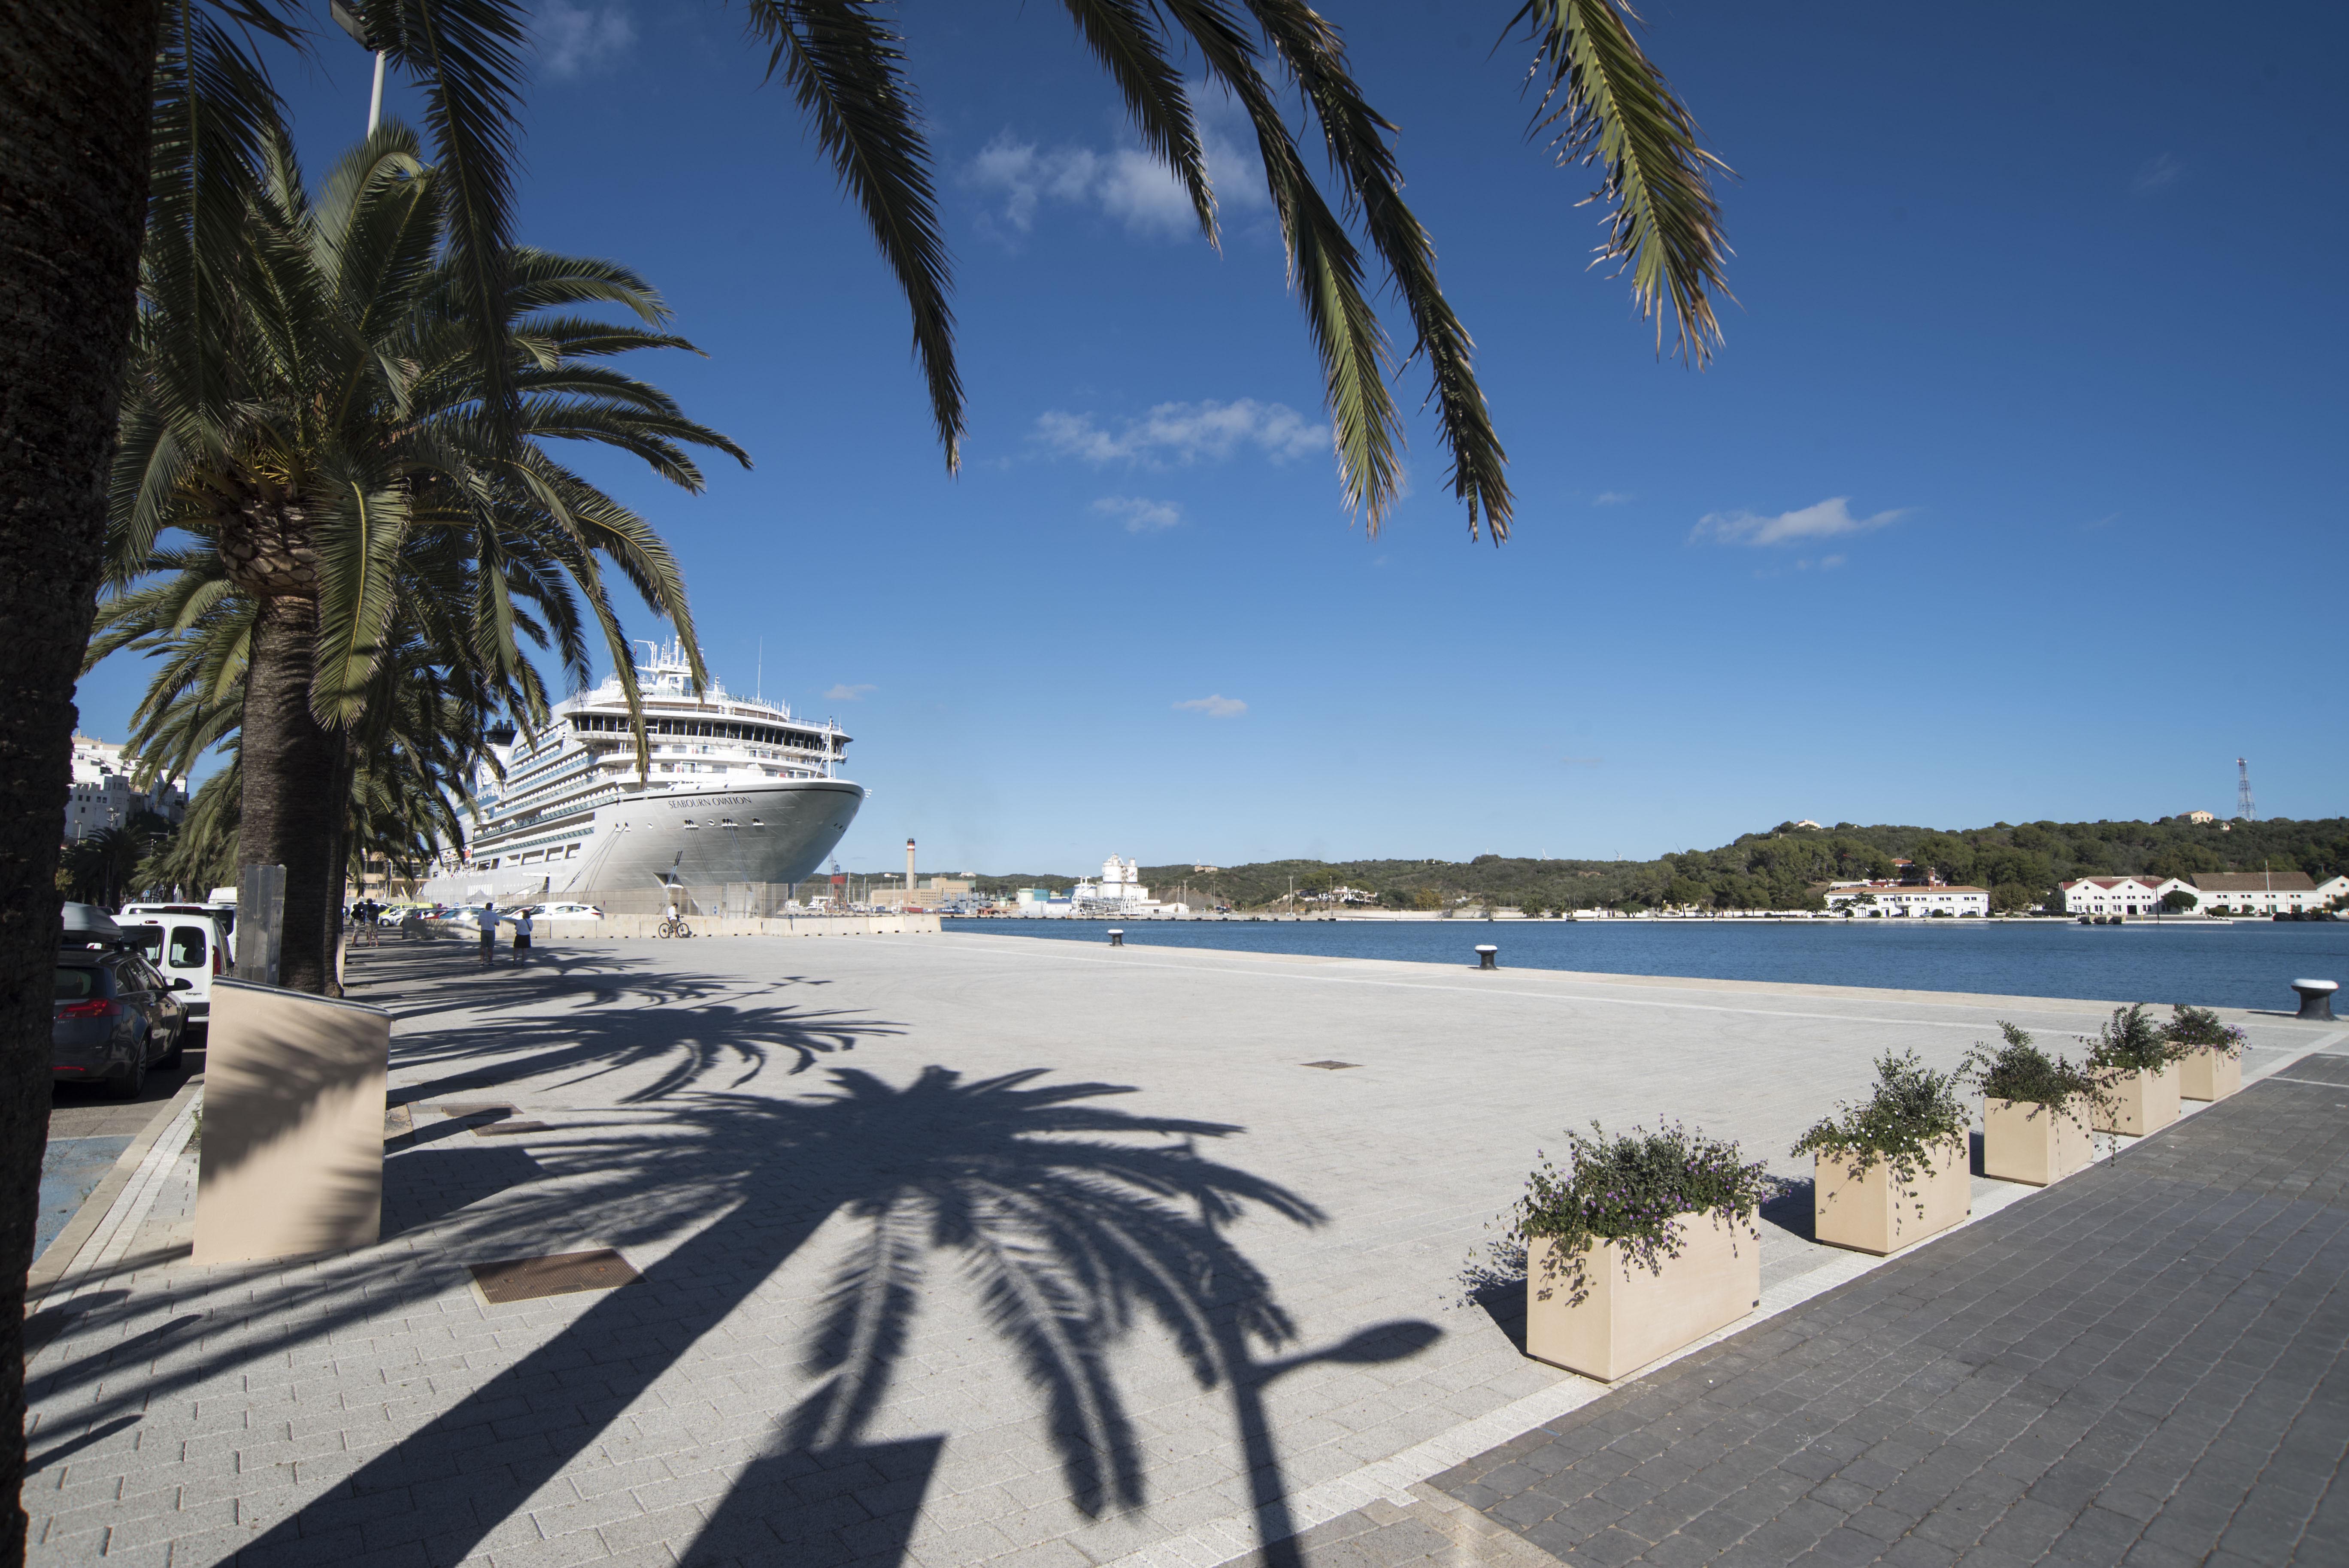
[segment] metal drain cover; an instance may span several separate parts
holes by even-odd
[[[1329,1070],[1340,1070],[1356,1068],[1361,1064],[1326,1059],[1301,1064],[1305,1067]]]
[[[470,1269],[485,1299],[495,1305],[586,1291],[608,1289],[637,1280],[638,1273],[616,1252],[609,1248],[585,1252],[473,1264]]]
[[[551,1125],[541,1121],[502,1119],[473,1127],[472,1130],[477,1139],[519,1135],[552,1130]]]
[[[517,1108],[510,1102],[440,1102],[436,1108],[445,1115],[459,1119],[483,1116],[510,1116],[515,1113]]]

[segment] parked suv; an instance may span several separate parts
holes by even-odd
[[[181,995],[190,1023],[201,1029],[208,1026],[211,985],[214,977],[227,972],[229,960],[224,923],[211,911],[194,904],[128,904],[115,921],[128,942],[168,980],[185,979],[190,985]]]
[[[129,1100],[140,1095],[149,1066],[176,1066],[183,1050],[188,1017],[180,995],[191,988],[187,979],[168,980],[124,939],[124,934],[104,913],[86,905],[69,905],[55,967],[51,1078],[57,1082],[104,1082],[114,1096]]]

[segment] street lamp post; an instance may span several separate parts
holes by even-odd
[[[386,54],[368,35],[364,18],[347,0],[331,0],[330,12],[335,22],[357,43],[374,55],[373,77],[367,122],[367,133],[371,138],[379,122],[386,73]]]

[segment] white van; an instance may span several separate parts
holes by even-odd
[[[228,932],[232,913],[192,903],[131,903],[114,918],[125,939],[169,980],[185,978],[191,988],[178,994],[191,1026],[207,1024],[212,979],[229,971]]]

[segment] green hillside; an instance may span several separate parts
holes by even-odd
[[[2318,881],[2349,871],[2349,819],[2195,824],[2178,817],[2155,821],[2003,824],[1955,831],[1908,826],[1778,827],[1710,851],[1692,851],[1642,861],[1532,859],[1487,854],[1465,862],[1413,860],[1278,861],[1197,872],[1186,864],[1143,867],[1143,879],[1157,898],[1173,899],[1187,882],[1192,906],[1223,903],[1240,910],[1287,907],[1290,887],[1305,896],[1344,886],[1374,893],[1384,907],[1435,909],[1467,903],[1561,910],[1587,908],[1644,909],[1669,903],[1729,909],[1811,909],[1822,907],[1817,889],[1831,881],[1890,875],[1896,857],[1934,866],[1949,881],[1989,888],[1995,910],[2024,910],[2052,898],[2059,882],[2087,874],[2186,875],[2199,871],[2303,871]],[[1038,885],[1066,890],[1073,876],[1025,875],[980,879],[983,892]]]

